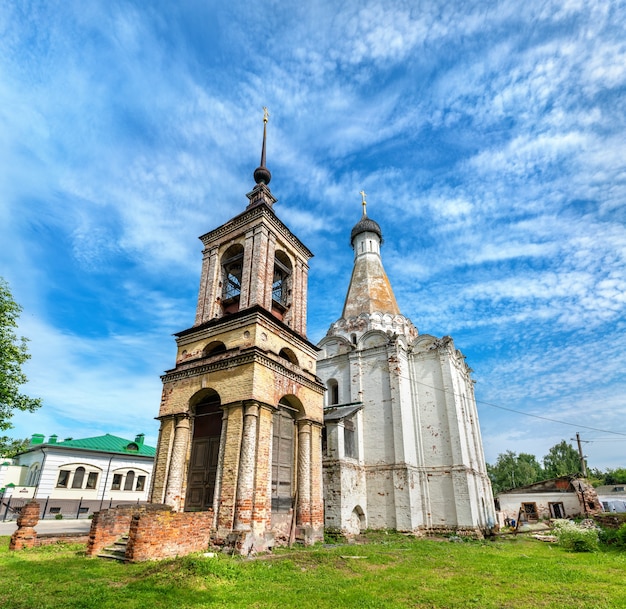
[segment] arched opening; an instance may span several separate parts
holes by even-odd
[[[291,300],[291,287],[292,267],[290,259],[285,252],[279,250],[275,252],[273,279],[272,286],[272,310],[281,320],[283,314],[287,309]]]
[[[126,477],[124,485],[124,491],[132,491],[134,486],[135,474],[134,470],[129,470],[126,475]]]
[[[295,483],[296,441],[296,426],[295,417],[298,411],[297,406],[287,396],[280,400],[278,407],[273,416],[272,459],[271,500],[272,513],[287,513],[294,507]]]
[[[239,310],[239,303],[242,286],[242,275],[244,250],[243,246],[239,244],[235,244],[226,250],[221,260],[222,268],[222,305],[224,313],[233,313]]]
[[[80,465],[75,471],[72,483],[71,488],[75,488],[80,489],[82,488],[85,472],[85,468]]]
[[[327,393],[328,405],[334,405],[339,404],[339,388],[338,383],[336,379],[330,379],[327,383],[328,395]]]
[[[291,349],[287,348],[283,348],[279,353],[279,356],[284,359],[295,365],[299,365],[299,364],[298,360],[295,354]]]
[[[220,396],[216,391],[209,389],[201,392],[192,399],[192,414],[193,430],[191,454],[188,476],[188,483],[185,504],[185,511],[204,511],[212,507],[216,483],[220,441],[222,425],[222,412]]]
[[[213,341],[206,346],[203,351],[203,356],[206,357],[210,355],[215,355],[226,351],[226,347],[224,343],[220,341]]]
[[[346,527],[346,533],[350,535],[358,535],[362,530],[366,528],[366,521],[364,512],[360,505],[354,507],[349,520]]]

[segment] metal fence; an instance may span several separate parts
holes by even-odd
[[[145,504],[148,502],[136,501],[124,501],[109,499],[104,500],[62,499],[49,498],[36,498],[40,505],[40,519],[69,519],[90,518],[94,513],[104,509],[130,504],[139,505]],[[18,518],[23,506],[33,499],[28,498],[0,497],[0,521],[10,521]]]

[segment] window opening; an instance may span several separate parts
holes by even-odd
[[[137,477],[136,487],[135,490],[138,491],[143,491],[145,488],[146,476],[141,475]]]
[[[344,419],[344,456],[350,458],[357,458],[356,443],[356,438],[354,418],[353,416]]]
[[[69,480],[70,472],[69,470],[61,470],[59,473],[59,477],[56,486],[60,488],[67,488]]]
[[[78,489],[82,488],[84,477],[85,472],[85,468],[81,466],[76,469],[74,475],[72,483],[72,488],[78,488]]]
[[[133,470],[129,470],[127,474],[124,486],[124,491],[132,491],[133,489],[135,474]]]
[[[289,279],[291,275],[291,264],[288,258],[284,252],[278,251],[275,256],[274,265],[274,270],[272,288],[272,300],[277,303],[285,307],[287,307],[290,293],[289,288]]]
[[[95,489],[97,485],[98,477],[98,473],[96,472],[89,472],[85,489]]]
[[[334,405],[339,404],[339,394],[338,383],[335,379],[331,379],[328,383],[328,393],[329,405]]]
[[[121,486],[122,476],[121,474],[114,474],[112,484],[111,486],[111,490],[120,490]]]

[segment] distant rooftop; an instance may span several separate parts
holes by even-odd
[[[58,441],[56,435],[50,436],[49,441],[45,443],[43,434],[33,434],[32,440],[28,450],[44,446],[49,447],[55,447],[90,450],[93,451],[150,457],[154,457],[156,453],[155,447],[144,445],[144,434],[138,434],[133,441],[109,434],[93,437],[81,439],[76,439],[68,438],[62,441]]]

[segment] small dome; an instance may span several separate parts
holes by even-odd
[[[382,244],[382,232],[378,223],[371,219],[365,214],[364,214],[360,220],[353,228],[351,232],[351,244],[353,244],[355,237],[360,234],[364,232],[372,232],[378,235]]]

